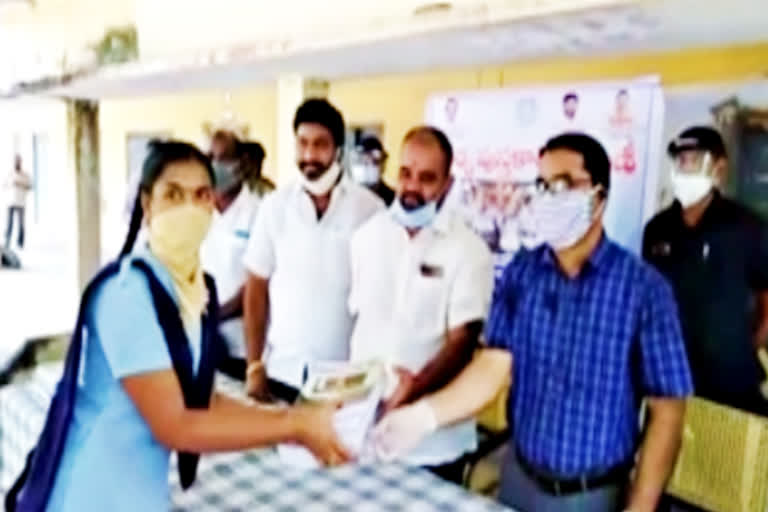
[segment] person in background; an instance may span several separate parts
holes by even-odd
[[[384,206],[374,194],[345,177],[341,165],[345,129],[342,114],[325,99],[309,99],[298,108],[293,123],[296,139],[296,163],[301,176],[297,184],[279,189],[264,199],[252,230],[244,261],[249,274],[245,294],[245,329],[248,362],[246,388],[251,396],[262,398],[270,394],[289,401],[295,399],[308,364],[320,360],[348,361],[352,320],[347,307],[349,288],[349,242],[352,232]]]
[[[10,248],[12,239],[14,224],[14,218],[18,218],[18,226],[17,245],[19,249],[23,249],[25,238],[25,219],[27,196],[33,187],[31,178],[23,169],[21,156],[16,155],[14,159],[14,164],[13,169],[6,181],[5,185],[10,191],[11,195],[7,213],[8,214],[6,235],[5,240],[5,247]]]
[[[436,128],[423,126],[412,129],[404,138],[396,199],[388,210],[378,213],[355,233],[351,242],[352,283],[350,293],[350,309],[356,320],[351,340],[351,359],[355,361],[379,360],[394,367],[399,378],[398,385],[385,403],[384,412],[400,407],[444,386],[468,364],[476,347],[489,308],[493,279],[493,262],[490,252],[480,238],[472,232],[456,211],[439,207],[452,183],[450,172],[452,149],[447,137]],[[407,456],[406,462],[427,467],[440,477],[461,485],[465,466],[463,455],[477,448],[475,423],[470,420],[435,433]]]
[[[354,181],[369,188],[373,192],[388,206],[391,204],[395,197],[395,192],[383,181],[382,177],[388,156],[379,139],[374,136],[367,136],[361,140],[357,148],[356,147],[358,160],[352,164],[350,169],[350,173]]]
[[[284,442],[303,443],[326,463],[340,463],[348,457],[335,435],[331,420],[335,407],[268,409],[246,404],[213,391],[206,408],[192,408],[186,405],[189,381],[177,366],[176,350],[186,351],[192,379],[203,379],[212,366],[210,346],[206,344],[207,309],[216,292],[202,275],[198,252],[209,226],[214,206],[214,174],[207,157],[190,144],[172,141],[151,143],[143,169],[140,192],[132,217],[131,227],[116,274],[104,278],[84,302],[84,328],[88,336],[83,348],[81,372],[69,376],[78,379],[72,418],[46,510],[84,512],[151,510],[169,510],[171,506],[168,479],[170,450],[192,453],[244,450]],[[159,318],[154,297],[158,292],[170,297],[175,305],[171,316]],[[183,331],[183,344],[175,345],[166,340],[166,325],[176,322]],[[147,225],[148,244],[133,249],[140,225]],[[161,291],[154,289],[148,273],[154,275]],[[139,271],[135,262],[141,262],[149,273]]]
[[[276,188],[273,182],[262,175],[263,163],[266,157],[266,153],[262,145],[257,142],[248,141],[240,144],[241,165],[245,176],[245,182],[252,193],[256,196],[262,198],[272,191]]]
[[[603,147],[588,135],[568,133],[547,142],[540,163],[540,182],[532,204],[544,244],[532,250],[522,250],[507,267],[496,289],[485,335],[487,346],[451,384],[427,398],[389,414],[377,427],[376,442],[390,452],[403,453],[434,429],[470,417],[495,396],[511,368],[512,378],[508,415],[513,434],[501,474],[500,501],[522,512],[615,511],[654,512],[679,451],[686,397],[692,393],[692,384],[672,291],[659,272],[607,238],[602,224],[610,183],[610,161]],[[650,419],[641,438],[639,430],[639,410],[642,399],[647,399]]]
[[[563,113],[565,118],[570,121],[574,121],[576,117],[578,110],[579,103],[579,99],[578,95],[574,92],[569,92],[564,96],[563,101]]]
[[[760,382],[765,378],[756,353],[768,340],[768,230],[766,224],[744,206],[722,196],[718,189],[726,182],[728,163],[727,153],[720,134],[711,127],[695,126],[684,131],[668,145],[668,153],[673,162],[672,181],[676,198],[673,204],[653,218],[646,227],[643,244],[643,256],[672,282],[680,309],[682,325],[697,395],[727,405],[768,416],[768,404],[759,392]]]
[[[202,267],[215,278],[222,303],[219,312],[219,332],[228,352],[219,362],[219,369],[231,377],[244,381],[246,366],[246,352],[243,321],[243,299],[247,273],[243,261],[253,222],[262,200],[261,196],[252,192],[247,183],[253,175],[253,169],[256,159],[247,152],[246,144],[239,142],[232,132],[218,131],[212,136],[210,152],[216,178],[215,197],[216,211],[213,216],[211,228],[201,248]]]

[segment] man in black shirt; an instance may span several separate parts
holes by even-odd
[[[373,192],[388,206],[391,204],[395,196],[395,192],[382,181],[382,176],[388,156],[379,139],[373,136],[365,136],[360,142],[356,149],[359,157],[357,161],[353,163],[350,170],[353,179]]]
[[[697,395],[723,404],[768,416],[768,404],[759,392],[759,384],[765,377],[755,351],[765,346],[768,335],[768,230],[765,223],[743,206],[722,196],[717,187],[724,184],[728,165],[726,150],[719,133],[710,127],[691,127],[669,144],[668,153],[674,164],[672,179],[677,199],[671,206],[657,215],[646,227],[643,244],[643,256],[669,279],[675,291]]]

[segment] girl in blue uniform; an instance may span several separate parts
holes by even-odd
[[[193,372],[212,365],[210,351],[203,350],[204,321],[212,289],[207,288],[198,257],[199,248],[207,232],[213,210],[213,173],[208,159],[193,146],[178,142],[153,142],[144,165],[140,193],[118,271],[97,285],[83,305],[83,339],[72,415],[46,508],[49,512],[160,511],[171,508],[168,478],[170,451],[197,453],[250,449],[282,442],[303,443],[327,464],[338,464],[348,459],[331,426],[333,407],[269,410],[247,405],[213,392],[207,409],[188,407],[176,358],[172,358],[167,341],[150,280],[135,262],[148,269],[175,304],[187,342],[182,352],[190,355]],[[149,243],[131,250],[141,225],[146,227]],[[29,479],[35,479],[34,465]]]

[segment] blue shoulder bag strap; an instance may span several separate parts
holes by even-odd
[[[153,299],[158,321],[162,329],[173,366],[180,383],[186,407],[190,409],[208,409],[213,388],[217,357],[216,334],[218,330],[218,298],[213,280],[206,275],[205,280],[209,295],[208,306],[202,320],[201,353],[198,371],[194,371],[193,360],[187,336],[179,312],[178,306],[152,271],[148,264],[141,260],[135,260],[133,265],[145,272]],[[200,454],[181,452],[177,456],[180,481],[183,490],[189,488],[195,480],[196,470]]]
[[[66,358],[62,377],[58,384],[50,406],[44,427],[36,446],[28,455],[25,468],[5,498],[5,507],[8,512],[36,512],[44,510],[53,487],[66,440],[74,408],[82,347],[82,333],[89,302],[100,285],[119,271],[121,263],[115,262],[104,268],[89,284],[82,296],[77,322]],[[213,280],[206,274],[205,279],[209,294],[208,310],[202,321],[202,350],[199,369],[195,375],[187,337],[176,305],[147,263],[141,260],[133,260],[132,265],[144,273],[148,281],[158,319],[188,408],[208,409],[214,381],[215,361],[218,356],[215,334],[218,329],[218,298]],[[178,466],[182,488],[186,489],[194,483],[199,454],[179,453]]]
[[[5,511],[36,512],[44,510],[53,487],[60,460],[63,452],[74,408],[80,364],[83,332],[86,313],[93,294],[104,281],[116,274],[119,270],[119,263],[115,262],[105,267],[87,286],[82,296],[76,324],[67,354],[62,377],[58,383],[48,411],[44,426],[36,446],[29,452],[24,469],[5,497]]]

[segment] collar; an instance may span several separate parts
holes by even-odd
[[[232,215],[239,211],[241,207],[251,199],[252,194],[245,183],[244,183],[237,195],[230,204],[228,208],[223,212],[219,212],[218,209],[214,209],[214,216],[223,217],[227,217]]]
[[[597,246],[589,256],[584,267],[589,267],[595,269],[601,268],[606,262],[611,251],[613,244],[603,230],[601,238]],[[537,250],[539,251],[538,260],[541,265],[559,268],[555,252],[549,245],[544,245]]]
[[[248,201],[253,194],[248,187],[247,183],[243,183],[240,191],[234,201],[233,200],[233,205]]]
[[[420,229],[418,233],[429,231],[433,232],[439,235],[444,236],[450,233],[454,226],[454,222],[456,213],[452,208],[445,206],[444,207],[440,207],[432,223],[431,224]],[[400,229],[406,230],[401,224],[396,221],[390,210],[391,206],[385,210],[390,221]],[[396,196],[393,202],[399,200]]]
[[[448,234],[452,228],[455,215],[450,207],[441,206],[438,211],[436,216],[431,226],[430,227],[436,232],[442,235]]]
[[[149,246],[149,242],[145,241],[136,245],[134,249],[123,261],[124,268],[129,267],[132,261],[138,259],[142,260],[148,264],[158,279],[169,294],[173,298],[174,302],[178,302],[178,296],[171,276],[168,270],[152,252]]]
[[[599,268],[603,266],[607,260],[613,244],[607,237],[607,236],[603,230],[600,241],[597,246],[588,259],[588,264],[594,268]]]

